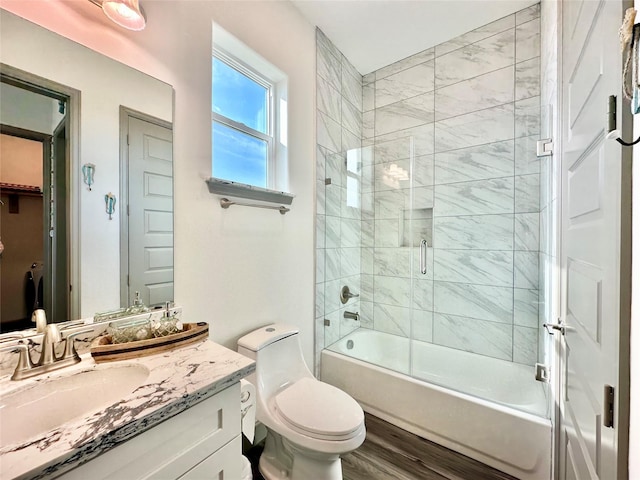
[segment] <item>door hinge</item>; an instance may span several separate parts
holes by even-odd
[[[565,331],[566,331],[565,327],[563,323],[559,322],[560,323],[544,323],[543,326],[549,334],[553,334],[556,332],[554,331],[558,331],[563,335],[565,335]]]
[[[608,385],[604,385],[603,414],[603,424],[605,427],[614,428],[614,409],[615,391],[613,386]]]
[[[547,138],[545,139],[541,139],[536,142],[537,157],[550,156],[553,154],[553,142],[551,138]]]
[[[127,276],[127,286],[130,286],[130,277],[128,273]]]
[[[126,137],[126,144],[129,146],[130,145],[129,134],[127,134]]]
[[[549,371],[549,367],[546,365],[540,363],[536,363],[535,366],[535,379],[538,381],[548,383],[550,382]]]

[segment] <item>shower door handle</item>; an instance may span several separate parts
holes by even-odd
[[[420,245],[420,271],[423,275],[427,273],[427,241],[424,239],[422,239]]]

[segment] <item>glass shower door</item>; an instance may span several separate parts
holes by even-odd
[[[410,374],[412,311],[412,271],[414,267],[413,249],[415,244],[413,218],[413,184],[412,180],[413,158],[413,138],[401,132],[377,138],[373,147],[372,192],[368,198],[373,198],[373,217],[367,220],[373,235],[367,242],[369,246],[364,248],[372,291],[372,327],[379,342],[378,364],[401,373]]]
[[[410,270],[411,290],[411,329],[410,336],[411,342],[410,373],[413,377],[421,378],[430,366],[424,363],[433,360],[422,353],[423,346],[431,343],[433,338],[433,230],[434,184],[434,154],[430,148],[411,138],[411,193],[409,207],[410,228],[409,229],[412,261]]]
[[[324,260],[324,330],[325,348],[399,372],[409,374],[412,298],[411,278],[414,245],[411,171],[413,167],[411,137],[386,136],[372,145],[330,156],[327,160],[327,180],[325,184],[325,198],[326,230],[322,255]],[[339,293],[346,285],[352,293],[359,295],[342,303]]]

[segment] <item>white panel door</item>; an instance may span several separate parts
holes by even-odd
[[[136,291],[140,292],[142,299],[146,305],[156,305],[173,300],[173,192],[172,131],[164,127],[129,116],[128,174],[128,188],[129,210],[128,222],[129,244],[129,304],[131,304]]]
[[[621,56],[617,32],[623,17],[623,4],[621,0],[564,0],[562,10],[562,176],[562,259],[563,291],[562,314],[566,332],[561,344],[563,376],[561,392],[560,445],[559,466],[561,479],[595,480],[626,479],[626,473],[617,471],[618,432],[617,417],[612,428],[604,425],[606,404],[603,391],[606,384],[618,388],[619,353],[621,226],[621,148],[615,141],[605,140],[607,101],[609,95],[616,95],[621,110]]]

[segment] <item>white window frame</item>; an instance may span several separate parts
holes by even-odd
[[[223,62],[228,66],[266,89],[267,93],[267,97],[266,134],[252,128],[223,115],[212,111],[212,123],[216,122],[239,131],[244,134],[254,137],[266,142],[267,146],[266,171],[266,185],[256,185],[265,188],[270,188],[274,186],[275,168],[274,134],[276,130],[274,99],[275,83],[249,66],[245,63],[229,54],[220,48],[214,48],[213,53],[213,57]],[[215,162],[215,158],[212,158],[212,162]]]
[[[268,110],[268,135],[271,140],[268,144],[267,175],[267,183],[266,188],[236,182],[232,180],[211,178],[213,182],[209,184],[209,189],[219,189],[221,184],[233,184],[234,193],[225,192],[225,195],[239,196],[250,195],[250,191],[261,190],[285,194],[290,205],[292,197],[289,193],[288,142],[288,77],[284,72],[222,27],[212,21],[212,62],[214,56],[223,61],[258,83],[265,86],[270,86]],[[226,126],[233,128],[261,139],[261,132],[249,131],[243,130],[250,127],[240,125],[236,122],[223,121],[212,112],[212,127],[214,120],[219,121]],[[211,162],[212,171],[215,160],[212,155]]]

